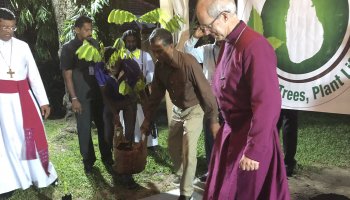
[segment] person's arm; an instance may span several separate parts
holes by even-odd
[[[48,98],[41,78],[40,74],[33,56],[29,47],[26,43],[24,49],[26,57],[26,60],[28,68],[28,80],[30,84],[31,89],[38,102],[39,106],[40,106],[41,114],[44,118],[45,119],[47,119],[50,114],[50,108]]]
[[[82,112],[82,108],[79,100],[77,96],[76,95],[73,81],[72,76],[72,69],[66,69],[64,70],[63,71],[63,75],[66,86],[66,87],[71,98],[72,106],[72,111],[79,114]]]
[[[150,84],[152,82],[154,74],[154,63],[152,59],[152,58],[149,53],[142,51],[143,53],[143,61],[142,61],[145,67],[146,71],[144,77],[145,75],[146,84]]]
[[[144,112],[145,116],[144,122],[143,123],[141,127],[141,133],[145,134],[149,134],[151,122],[152,122],[155,116],[157,108],[163,98],[165,94],[166,89],[160,79],[160,75],[158,69],[160,69],[156,67],[155,70],[154,78],[151,85],[152,91],[149,98],[147,100]]]
[[[72,77],[73,57],[76,54],[72,50],[68,48],[65,44],[62,48],[60,59],[60,66],[62,70],[62,73],[66,87],[70,96],[70,97],[72,104],[72,111],[79,114],[82,112],[82,108],[80,103],[78,97],[76,96],[75,89]]]
[[[252,117],[251,126],[248,133],[247,144],[243,153],[245,158],[242,161],[241,167],[245,166],[249,166],[249,162],[253,161],[260,162],[261,156],[259,156],[270,149],[271,140],[273,140],[273,132],[276,127],[277,120],[278,120],[281,107],[281,99],[277,74],[276,70],[277,64],[276,57],[273,49],[264,38],[258,38],[253,44],[246,48],[246,52],[243,58],[244,68],[244,77],[248,84],[249,89],[251,92],[251,108],[253,116]]]
[[[192,55],[197,59],[198,63],[203,63],[204,61],[204,46],[200,46],[196,48],[195,47],[196,43],[198,42],[199,38],[203,37],[204,35],[203,31],[199,28],[197,28],[191,37],[191,38],[186,41],[184,45],[184,52]]]
[[[219,124],[218,113],[218,108],[217,103],[210,86],[202,71],[201,66],[197,63],[195,61],[191,60],[189,64],[191,65],[192,72],[191,72],[190,76],[194,86],[196,94],[200,102],[200,104],[205,114],[205,118],[210,121],[212,130],[214,135],[215,136],[220,126]]]

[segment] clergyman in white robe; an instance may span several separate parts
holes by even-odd
[[[57,174],[51,162],[48,163],[48,170],[49,174],[46,173],[39,158],[38,152],[36,152],[36,159],[29,160],[25,159],[25,148],[26,144],[23,123],[22,110],[19,95],[18,93],[0,93],[0,194],[12,191],[18,189],[27,189],[33,184],[39,188],[45,187],[53,183],[57,178]],[[21,81],[27,79],[31,88],[30,95],[35,105],[43,106],[49,104],[45,89],[31,51],[27,43],[13,37],[7,41],[0,40],[0,50],[2,54],[0,58],[0,81]],[[9,69],[9,63],[11,63],[11,69],[14,73],[12,79],[8,73]],[[32,115],[38,115],[41,120],[41,114],[38,106],[36,106],[37,112]],[[12,56],[11,53],[11,43],[12,45]]]

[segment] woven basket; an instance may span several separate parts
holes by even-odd
[[[129,144],[125,139],[122,128],[118,127],[119,128],[115,128],[115,132],[113,140],[113,146],[115,165],[114,163],[113,168],[117,174],[134,174],[142,172],[145,168],[147,161],[147,147],[146,142],[147,136],[138,143],[133,143]],[[126,145],[130,148],[125,148]]]

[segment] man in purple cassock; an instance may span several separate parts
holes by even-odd
[[[204,199],[224,200],[228,199],[243,200],[289,200],[290,196],[283,159],[280,148],[278,133],[276,128],[281,106],[281,100],[276,69],[277,63],[275,54],[273,49],[265,38],[251,29],[243,21],[237,20],[235,0],[199,0],[196,9],[198,19],[204,32],[213,35],[218,40],[225,40],[220,52],[215,74],[213,78],[213,89],[224,119],[224,124],[216,134],[215,144],[212,154],[207,183],[204,195]]]

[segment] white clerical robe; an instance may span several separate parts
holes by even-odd
[[[19,188],[24,189],[28,188],[33,184],[39,188],[48,186],[57,179],[57,174],[51,162],[48,168],[50,175],[47,177],[37,152],[37,159],[31,160],[25,160],[24,157],[25,142],[23,126],[23,119],[20,101],[18,93],[0,93],[0,194],[8,192]],[[28,79],[32,92],[30,92],[33,101],[38,103],[40,106],[49,104],[45,89],[35,62],[28,44],[13,37],[11,40],[7,41],[0,40],[0,80],[9,80],[16,81]],[[14,73],[12,79],[8,73],[10,63],[11,69]],[[37,114],[41,117],[39,107],[36,108],[38,112],[33,114]],[[11,45],[12,47],[12,56],[11,53]]]

